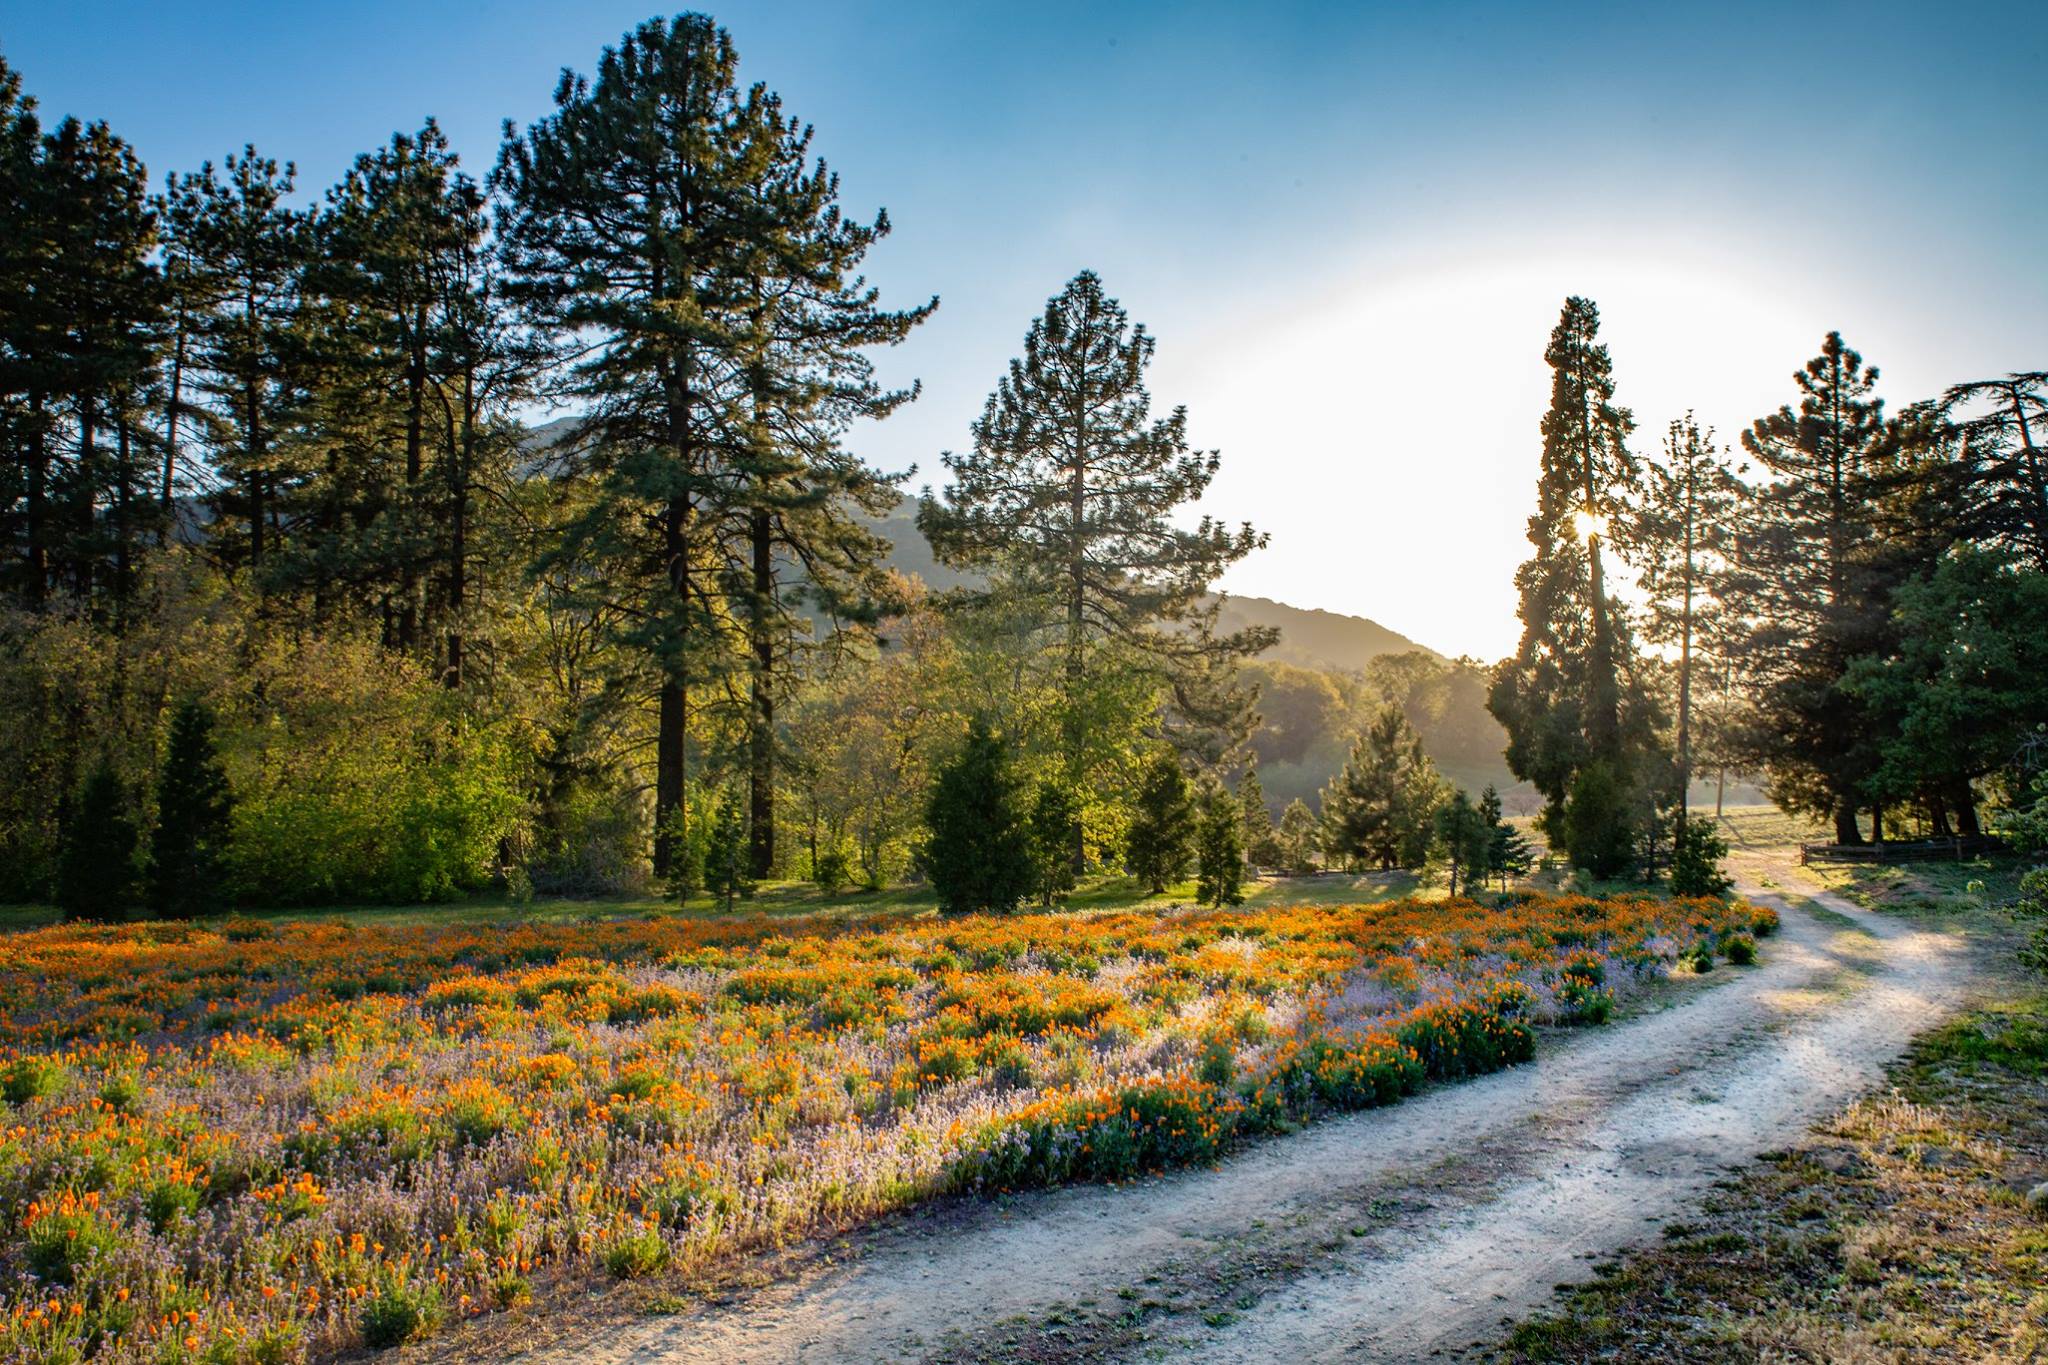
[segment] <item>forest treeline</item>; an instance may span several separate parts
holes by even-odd
[[[1567,299],[1545,355],[1553,373],[1529,558],[1517,573],[1523,634],[1516,654],[1497,667],[1488,702],[1510,734],[1509,766],[1543,793],[1549,839],[1576,864],[1612,876],[1667,856],[1702,867],[1722,851],[1707,825],[1686,821],[1681,794],[1701,763],[1763,773],[1779,806],[1829,822],[1839,844],[1915,835],[1979,837],[1987,800],[2009,824],[2039,820],[2048,718],[2048,373],[2034,371],[1960,383],[1886,414],[1877,370],[1834,332],[1792,377],[1787,405],[1754,420],[1731,451],[1689,414],[1670,420],[1654,458],[1639,456],[1592,301]],[[1616,569],[1634,575],[1634,591],[1617,592]]]
[[[1155,341],[1085,269],[1052,296],[916,514],[918,534],[965,585],[937,594],[893,571],[879,530],[913,471],[875,469],[848,441],[918,395],[880,383],[872,358],[930,320],[938,300],[884,301],[862,272],[890,222],[850,214],[807,126],[765,86],[742,84],[729,36],[699,14],[645,23],[556,90],[551,114],[507,134],[488,172],[463,167],[432,120],[363,155],[324,193],[300,194],[294,167],[252,147],[153,183],[131,147],[102,123],[43,122],[18,73],[0,67],[0,898],[60,901],[80,912],[452,897],[497,882],[516,894],[659,889],[733,897],[765,877],[805,877],[830,890],[928,874],[949,906],[1058,901],[1082,874],[1113,868],[1160,887],[1197,872],[1205,899],[1233,900],[1245,868],[1443,866],[1453,881],[1510,872],[1528,856],[1480,780],[1492,756],[1471,750],[1482,702],[1508,729],[1510,766],[1544,795],[1552,844],[1603,873],[1669,864],[1688,764],[1767,770],[1781,800],[1808,809],[1971,830],[1984,795],[2012,806],[2028,790],[2043,537],[2039,374],[1971,386],[1884,417],[1863,364],[1832,337],[1789,407],[1744,436],[1757,473],[1741,473],[1690,423],[1674,424],[1661,461],[1634,456],[1591,304],[1572,299],[1547,354],[1558,375],[1523,591],[1524,645],[1494,673],[1414,652],[1344,675],[1258,660],[1273,632],[1221,621],[1215,581],[1266,539],[1251,526],[1188,516],[1220,468],[1144,385]],[[1640,582],[1622,600],[1601,577],[1609,543]],[[538,437],[527,419],[549,408],[575,414]]]

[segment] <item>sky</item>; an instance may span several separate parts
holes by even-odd
[[[1741,428],[1796,396],[1789,377],[1836,328],[1879,369],[1894,408],[1965,379],[2048,366],[2048,2],[2030,0],[1930,3],[1468,4],[854,3],[850,0],[731,0],[711,10],[733,33],[746,81],[764,81],[809,122],[853,212],[887,208],[895,230],[868,263],[886,302],[942,301],[935,318],[880,361],[885,381],[922,381],[920,400],[850,442],[875,464],[934,483],[1048,296],[1089,267],[1159,341],[1148,387],[1159,407],[1186,404],[1192,440],[1222,453],[1222,471],[1198,510],[1269,532],[1271,544],[1230,572],[1227,589],[1371,618],[1443,652],[1495,659],[1515,646],[1513,568],[1524,556],[1549,382],[1542,349],[1567,294],[1596,300],[1640,455],[1688,408],[1733,446]],[[157,180],[250,143],[299,167],[302,191],[316,197],[355,156],[434,115],[473,172],[493,163],[504,123],[545,116],[561,69],[591,71],[602,48],[654,11],[640,2],[362,0],[344,4],[0,1],[0,49],[49,114],[105,119],[137,148]]]

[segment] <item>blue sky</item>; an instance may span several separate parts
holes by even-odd
[[[897,231],[872,257],[872,277],[902,303],[940,294],[939,315],[884,363],[890,379],[922,378],[924,398],[856,442],[878,463],[935,478],[1048,294],[1089,266],[1159,338],[1154,399],[1188,405],[1193,436],[1225,457],[1205,509],[1270,530],[1273,545],[1231,575],[1234,589],[1372,617],[1442,650],[1498,657],[1514,643],[1512,575],[1533,493],[1546,335],[1567,292],[1597,299],[1642,451],[1687,406],[1726,437],[1793,395],[1788,377],[1834,326],[1881,368],[1894,406],[1979,374],[2048,366],[2048,6],[2040,3],[1243,5],[783,3],[719,5],[744,65],[812,123],[854,210],[887,205]],[[107,118],[161,176],[251,142],[298,167],[315,195],[357,154],[434,114],[474,171],[492,163],[502,121],[543,115],[561,67],[590,70],[601,47],[651,12],[643,3],[0,3],[0,47],[48,112]]]

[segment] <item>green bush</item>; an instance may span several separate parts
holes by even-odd
[[[482,737],[453,741],[436,753],[422,755],[411,743],[370,739],[313,753],[282,743],[275,745],[234,808],[234,832],[229,854],[234,890],[244,902],[271,905],[358,901],[404,903],[447,900],[489,884],[500,840],[515,828],[522,804],[513,764],[504,746]]]
[[[606,1248],[603,1257],[606,1270],[618,1280],[641,1278],[658,1272],[668,1264],[670,1254],[668,1245],[658,1232],[650,1228],[616,1237]]]
[[[1747,935],[1737,934],[1728,938],[1724,944],[1724,951],[1728,961],[1733,965],[1744,966],[1753,964],[1756,960],[1757,950],[1754,939]]]
[[[62,1088],[66,1074],[62,1065],[52,1059],[35,1055],[27,1055],[15,1059],[0,1069],[0,1096],[11,1104],[20,1105],[33,1099],[52,1094]]]
[[[360,1326],[366,1346],[378,1350],[391,1349],[429,1336],[439,1325],[443,1313],[439,1290],[431,1285],[417,1285],[392,1277],[365,1303],[360,1319]]]

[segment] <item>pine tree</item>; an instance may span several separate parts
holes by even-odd
[[[119,920],[134,901],[138,836],[121,782],[110,764],[103,758],[86,779],[76,808],[64,831],[58,873],[57,902],[69,918],[105,921]]]
[[[938,771],[926,811],[927,838],[921,858],[943,913],[1008,912],[1033,891],[1036,882],[1019,781],[1007,742],[978,718],[971,724],[963,745]]]
[[[1967,495],[1965,511],[1968,539],[2006,544],[2022,554],[2037,572],[2048,572],[2048,371],[2010,373],[2000,379],[1968,382],[1951,387],[1943,395],[1940,408],[1964,444]]]
[[[1677,831],[1670,882],[1674,894],[1684,896],[1717,896],[1726,892],[1733,884],[1722,865],[1728,851],[1727,843],[1713,823],[1703,820],[1690,820],[1680,824]]]
[[[1217,636],[1219,602],[1208,590],[1223,571],[1265,542],[1248,524],[1233,530],[1206,516],[1193,530],[1174,523],[1175,510],[1200,498],[1218,472],[1219,455],[1189,449],[1184,407],[1155,420],[1143,379],[1155,342],[1085,270],[1048,304],[972,429],[973,449],[941,457],[954,478],[941,501],[926,494],[918,520],[943,563],[990,570],[1007,593],[1033,606],[1032,628],[1059,672],[1063,703],[1060,749],[1068,780],[1087,790],[1091,766],[1086,693],[1105,676],[1129,670],[1167,690],[1177,735],[1213,756],[1249,732],[1250,697],[1231,675],[1230,664],[1271,643],[1271,633],[1252,630]]]
[[[1168,750],[1156,754],[1144,771],[1126,841],[1126,858],[1130,872],[1155,896],[1185,875],[1196,833],[1197,815],[1193,794],[1178,756]]]
[[[766,877],[775,860],[776,708],[807,671],[803,666],[811,623],[799,609],[806,606],[834,624],[872,624],[893,587],[884,565],[889,543],[870,529],[869,519],[894,510],[900,477],[876,472],[845,449],[842,440],[853,423],[882,419],[916,396],[917,389],[884,390],[863,348],[896,345],[936,310],[937,299],[909,311],[885,311],[859,271],[869,250],[890,231],[886,212],[863,224],[841,214],[837,178],[810,155],[810,129],[791,122],[771,98],[768,117],[777,150],[773,164],[755,183],[756,232],[763,247],[750,255],[745,312],[746,438],[732,454],[740,487],[727,544],[743,551],[733,595],[747,632],[749,804],[754,872]],[[793,594],[784,581],[794,570],[802,582]]]
[[[1431,861],[1441,867],[1447,880],[1449,897],[1457,899],[1463,889],[1468,895],[1473,885],[1482,885],[1488,869],[1492,845],[1492,830],[1480,807],[1475,806],[1468,794],[1461,789],[1453,792],[1436,810],[1432,824]]]
[[[1382,705],[1358,737],[1345,764],[1323,793],[1323,847],[1330,856],[1350,867],[1387,869],[1420,865],[1427,856],[1435,812],[1446,795],[1446,786],[1399,706],[1389,703]]]
[[[1255,765],[1250,766],[1238,784],[1236,795],[1242,814],[1241,839],[1247,861],[1254,867],[1275,867],[1282,862],[1275,827]]]
[[[1545,354],[1554,374],[1551,403],[1540,427],[1543,445],[1537,509],[1527,528],[1535,553],[1517,572],[1523,634],[1516,654],[1497,669],[1487,704],[1509,733],[1507,757],[1512,772],[1545,794],[1545,826],[1576,862],[1609,858],[1612,848],[1629,844],[1630,803],[1600,795],[1627,791],[1634,779],[1637,756],[1649,742],[1651,716],[1640,686],[1626,620],[1607,594],[1602,547],[1612,525],[1621,530],[1642,474],[1626,443],[1634,424],[1630,411],[1615,405],[1611,359],[1598,337],[1598,310],[1589,299],[1568,298]],[[1566,818],[1576,791],[1602,804]]]
[[[1243,807],[1239,800],[1215,781],[1205,786],[1200,803],[1196,841],[1197,902],[1219,907],[1239,905],[1244,900],[1245,848],[1242,835]]]
[[[1058,776],[1039,783],[1033,799],[1028,824],[1028,836],[1034,875],[1034,893],[1042,906],[1051,907],[1064,900],[1076,883],[1071,854],[1073,831],[1081,819],[1081,805],[1076,792]]]
[[[595,80],[565,74],[555,93],[555,111],[520,135],[509,129],[493,180],[508,202],[500,227],[510,295],[536,324],[560,337],[583,337],[576,361],[559,375],[554,396],[583,405],[586,414],[564,453],[595,487],[540,568],[572,567],[561,579],[588,599],[577,606],[618,624],[615,635],[656,697],[654,864],[666,874],[685,790],[690,689],[709,685],[731,670],[717,535],[741,491],[731,458],[748,440],[742,427],[751,257],[763,247],[754,200],[779,150],[772,105],[764,90],[737,88],[737,56],[728,35],[702,14],[643,24],[602,55]]]
[[[1647,604],[1645,637],[1652,643],[1677,646],[1675,764],[1677,838],[1682,840],[1693,773],[1693,705],[1696,675],[1722,676],[1720,667],[1696,670],[1696,658],[1725,659],[1733,623],[1722,599],[1742,488],[1714,448],[1712,428],[1702,433],[1690,412],[1668,425],[1662,462],[1648,465],[1640,502],[1632,511],[1631,538],[1639,548],[1639,586]]]
[[[1833,818],[1838,843],[1862,843],[1856,815],[1876,760],[1872,734],[1859,705],[1842,685],[1852,659],[1874,650],[1881,635],[1885,606],[1869,577],[1876,504],[1893,441],[1874,390],[1879,374],[1831,331],[1817,356],[1794,376],[1800,403],[1758,420],[1741,441],[1772,478],[1760,487],[1744,530],[1736,592],[1753,627],[1741,644],[1743,665],[1753,683],[1762,742],[1755,757],[1770,767],[1773,795],[1785,807]]]
[[[149,871],[150,905],[159,915],[170,918],[192,918],[220,899],[220,879],[231,838],[232,799],[227,776],[214,745],[212,712],[198,700],[187,700],[174,713],[156,788],[157,824],[152,838]]]
[[[212,498],[220,519],[214,530],[214,548],[224,561],[262,573],[279,534],[282,504],[293,499],[304,471],[286,462],[280,439],[288,430],[299,395],[294,333],[299,315],[310,245],[307,216],[285,205],[295,185],[295,167],[260,156],[252,146],[225,158],[221,172],[208,162],[195,174],[173,177],[164,210],[170,249],[183,264],[181,291],[193,315],[185,362],[193,389],[210,405],[211,465],[226,481]]]

